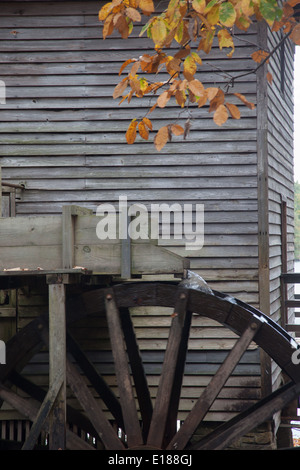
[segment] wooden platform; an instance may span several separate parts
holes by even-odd
[[[157,241],[150,238],[146,240],[114,239],[99,240],[96,233],[96,228],[100,218],[88,210],[75,206],[64,206],[62,216],[44,216],[5,218],[0,219],[0,276],[10,276],[47,275],[53,272],[62,274],[64,269],[69,273],[84,273],[88,272],[99,275],[110,275],[122,278],[129,278],[139,276],[143,274],[173,274],[181,278],[188,266],[187,260],[163,248],[156,246]]]

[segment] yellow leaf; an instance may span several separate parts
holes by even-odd
[[[184,69],[183,72],[184,75],[187,80],[192,80],[197,70],[197,66],[195,61],[192,56],[188,56],[185,60],[183,65]]]
[[[152,0],[140,0],[139,4],[139,8],[143,11],[144,14],[149,15],[155,11],[154,4]]]
[[[227,48],[232,47],[230,48],[234,49],[234,44],[233,39],[231,35],[227,29],[221,29],[218,33],[218,38],[220,51],[223,47]]]
[[[126,135],[126,139],[128,144],[133,144],[136,138],[137,130],[136,131],[137,126],[137,122],[136,119],[133,119],[130,124],[127,130]]]
[[[162,45],[167,36],[167,28],[164,20],[163,19],[159,19],[155,22],[154,22],[151,28],[152,39],[157,46]]]
[[[165,146],[168,141],[169,137],[169,131],[168,126],[163,126],[165,127],[160,128],[156,135],[154,139],[154,143],[157,150],[159,151]]]
[[[240,111],[236,105],[230,103],[226,103],[226,106],[229,111],[230,114],[233,119],[240,119]]]
[[[199,55],[195,52],[192,52],[191,55],[197,64],[198,63],[200,65],[202,65],[202,60]]]
[[[171,130],[174,135],[178,136],[183,134],[184,132],[184,128],[183,130],[182,126],[175,124],[176,125],[171,125]]]
[[[227,121],[228,117],[228,112],[226,108],[222,103],[216,110],[214,114],[213,120],[217,125],[221,126]]]
[[[112,2],[109,2],[104,5],[99,12],[99,19],[100,21],[104,21],[107,17],[113,8],[113,6]]]
[[[138,130],[140,135],[143,139],[148,140],[149,134],[149,133],[148,129],[147,129],[145,124],[142,119],[142,121],[139,122],[138,126]]]
[[[200,13],[203,14],[206,7],[206,0],[193,0],[192,5],[192,6],[196,12]]]
[[[212,26],[216,25],[219,21],[219,17],[220,7],[219,5],[215,5],[207,14],[207,19]]]

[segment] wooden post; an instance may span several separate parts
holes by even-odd
[[[58,282],[55,284],[49,284],[49,390],[53,387],[55,383],[60,382],[61,386],[50,413],[49,420],[49,450],[65,449],[66,441],[66,328],[65,305],[65,284]]]

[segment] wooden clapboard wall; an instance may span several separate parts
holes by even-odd
[[[1,2],[0,27],[0,77],[7,83],[7,102],[0,109],[1,154],[2,178],[16,183],[25,182],[26,187],[17,203],[17,216],[61,213],[61,205],[73,203],[94,209],[102,202],[117,203],[119,196],[126,195],[129,202],[154,203],[203,203],[205,207],[205,243],[201,252],[190,254],[191,269],[200,274],[212,288],[229,293],[255,306],[262,305],[260,288],[259,229],[262,214],[259,210],[257,111],[241,107],[241,120],[230,120],[221,128],[217,128],[205,107],[191,112],[195,118],[188,139],[175,138],[158,154],[151,142],[140,141],[129,147],[125,141],[125,131],[132,117],[142,117],[149,100],[132,99],[129,105],[120,105],[110,97],[118,80],[118,71],[123,61],[149,50],[147,40],[138,38],[137,30],[129,40],[122,41],[116,35],[103,41],[97,16],[102,1]],[[235,337],[218,325],[197,318],[194,325],[192,345],[194,349],[203,351],[203,360],[211,365],[211,369],[197,365],[198,374],[191,372],[185,387],[186,393],[181,413],[199,392],[197,388],[206,383],[227,350],[232,347]],[[227,385],[227,390],[207,419],[220,420],[243,408],[260,393],[260,372],[258,351],[254,349],[243,359],[244,365]],[[223,70],[217,77],[218,83],[224,83],[226,74],[236,75],[254,67],[250,57],[258,38],[254,28],[237,39],[235,55],[230,60],[216,46],[212,57],[204,57],[202,81],[207,85],[215,85],[217,67]],[[168,326],[162,326],[170,316],[168,312],[159,314],[152,312],[150,324],[139,327],[144,318],[136,313],[135,320],[139,326],[138,335],[144,352],[154,364],[167,337]],[[251,74],[236,80],[233,92],[243,93],[252,103],[257,101],[257,75]],[[174,103],[163,109],[152,114],[155,131],[175,114]],[[270,187],[270,223],[279,219],[273,208],[278,208],[278,194]],[[273,296],[278,294],[278,265],[273,265],[271,282]],[[183,246],[168,243],[169,248],[186,256]],[[280,245],[272,253],[272,263],[278,261]],[[273,151],[269,163],[276,163],[273,137]],[[291,178],[289,165],[284,171],[287,181]],[[154,395],[158,377],[153,374]],[[277,94],[274,90],[273,99],[277,107]],[[278,240],[278,224],[273,226]],[[181,115],[180,123],[184,123],[187,116]],[[30,319],[22,317],[19,324]]]
[[[103,41],[97,15],[101,2],[1,2],[0,32],[1,36],[1,57],[0,76],[7,82],[7,105],[1,107],[1,142],[0,147],[3,178],[26,183],[26,189],[17,205],[17,215],[60,213],[62,204],[77,203],[95,209],[100,202],[117,202],[120,195],[127,195],[130,202],[205,203],[205,245],[199,256],[194,254],[190,268],[201,271],[202,276],[220,290],[228,291],[254,304],[258,305],[257,196],[256,140],[256,112],[241,106],[242,120],[229,120],[221,129],[216,127],[206,109],[195,109],[190,137],[184,143],[181,138],[176,138],[159,153],[155,149],[152,142],[138,142],[133,146],[126,145],[124,133],[132,117],[142,117],[149,100],[133,99],[129,106],[121,105],[110,97],[119,79],[117,73],[123,61],[128,57],[137,56],[148,47],[147,39],[136,36],[123,42],[116,36]],[[237,42],[238,46],[233,59],[229,60],[224,52],[216,48],[213,59],[204,58],[203,83],[213,85],[216,78],[224,83],[224,73],[238,74],[253,67],[253,62],[249,56],[253,49],[249,42],[256,42],[256,35],[252,31]],[[234,91],[244,93],[249,100],[256,102],[256,77],[251,74],[236,81]],[[153,114],[155,131],[173,115],[174,104]],[[215,76],[215,66],[225,71]],[[176,252],[186,254],[179,246]]]

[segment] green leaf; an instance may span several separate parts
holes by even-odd
[[[282,12],[281,7],[280,9],[276,0],[261,0],[259,9],[261,13],[264,18],[268,23],[272,24],[275,20],[278,21],[280,20],[282,16]]]
[[[233,5],[229,2],[225,2],[220,5],[219,14],[219,19],[222,25],[227,27],[231,27],[234,25],[236,18],[236,12]]]
[[[207,5],[205,9],[205,13],[207,13],[214,5],[218,3],[218,0],[211,0]]]

